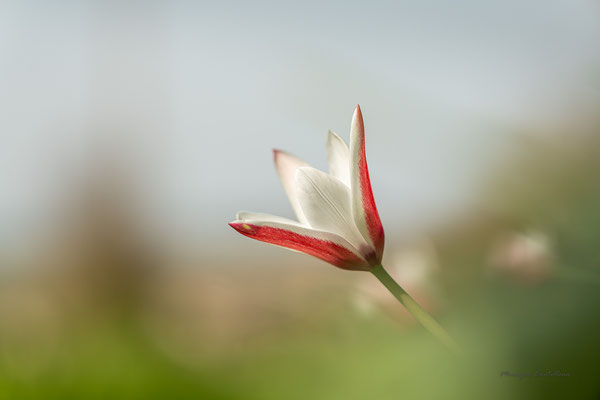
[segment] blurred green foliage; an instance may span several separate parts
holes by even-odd
[[[92,243],[101,246],[86,252],[97,263],[95,272],[78,275],[68,272],[75,295],[58,287],[65,309],[54,319],[44,315],[43,299],[33,310],[33,323],[27,321],[29,309],[5,295],[0,330],[0,398],[13,399],[325,399],[501,399],[598,398],[600,391],[600,162],[599,142],[594,135],[567,143],[549,142],[523,144],[508,164],[503,164],[482,195],[480,206],[469,215],[431,236],[442,268],[439,279],[441,310],[436,316],[465,350],[464,356],[455,358],[417,325],[398,322],[382,311],[361,316],[352,305],[352,273],[328,269],[322,275],[302,266],[281,266],[281,274],[295,273],[287,287],[275,279],[273,272],[256,267],[256,273],[225,266],[219,273],[208,270],[204,286],[173,290],[174,294],[205,294],[206,300],[199,311],[164,311],[154,324],[147,324],[147,294],[167,284],[162,278],[146,289],[148,279],[122,244],[126,242],[117,240],[118,251],[110,251],[115,235],[92,235]],[[532,229],[542,231],[552,240],[550,275],[535,281],[520,281],[488,272],[491,245],[500,233]],[[12,283],[5,281],[2,294],[9,288],[25,299],[33,298]],[[534,376],[538,372],[558,371],[569,376]],[[177,324],[181,336],[156,334],[155,329],[169,333]],[[300,305],[286,303],[287,296],[299,299]],[[210,330],[211,324],[223,324],[224,330]],[[235,291],[223,283],[240,282]],[[232,308],[227,302],[248,307]],[[330,285],[338,277],[340,285]],[[111,239],[102,243],[99,236]]]

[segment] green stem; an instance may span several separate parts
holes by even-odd
[[[380,264],[374,267],[371,271],[373,274],[419,322],[434,336],[456,354],[461,352],[459,347],[441,326],[395,281]]]

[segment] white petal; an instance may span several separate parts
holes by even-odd
[[[286,224],[290,225],[301,226],[299,222],[283,217],[265,213],[258,213],[246,211],[239,211],[236,215],[236,220],[247,222],[256,222],[257,224],[260,222],[273,222]]]
[[[311,167],[301,167],[296,174],[298,200],[303,212],[312,228],[336,234],[346,239],[363,254],[369,253],[370,249],[354,223],[351,207],[350,189],[339,180],[323,172]]]
[[[343,182],[346,186],[350,187],[350,180],[349,149],[347,145],[341,137],[332,131],[328,131],[327,148],[327,156],[329,164],[329,171],[331,175]]]
[[[309,166],[309,165],[300,159],[286,152],[279,150],[274,150],[274,160],[277,171],[287,196],[294,211],[300,223],[305,224],[307,221],[297,199],[295,179],[297,168]]]

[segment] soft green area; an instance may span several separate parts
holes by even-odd
[[[544,157],[515,164],[492,182],[479,213],[472,220],[460,222],[433,238],[441,269],[439,297],[440,311],[434,316],[464,350],[463,356],[454,356],[419,325],[406,325],[378,312],[366,318],[355,311],[349,299],[338,302],[340,293],[324,296],[293,316],[287,315],[240,342],[198,336],[194,363],[179,362],[157,343],[133,305],[128,312],[90,315],[88,324],[80,316],[67,323],[58,343],[46,355],[44,346],[36,347],[36,341],[45,341],[45,325],[19,327],[19,309],[11,310],[12,329],[2,326],[0,332],[16,332],[36,339],[20,341],[19,336],[3,337],[0,343],[0,399],[225,399],[286,400],[445,399],[597,399],[600,395],[600,161],[594,146],[563,150],[559,147],[543,151]],[[489,250],[499,232],[526,232],[532,229],[546,233],[551,240],[551,273],[542,279],[522,281],[485,270],[490,261]],[[569,376],[535,376],[535,374],[559,371]],[[255,294],[270,290],[268,284],[255,289]],[[203,315],[190,313],[188,318],[202,321]],[[164,339],[177,346],[177,337]]]
[[[103,329],[82,331],[61,346],[59,355],[41,372],[28,377],[20,368],[3,363],[0,373],[0,397],[10,399],[280,399],[322,399],[471,398],[502,399],[561,398],[593,398],[600,388],[598,379],[600,350],[598,314],[600,301],[597,286],[576,285],[556,281],[534,290],[501,284],[489,284],[478,301],[461,306],[461,318],[441,320],[467,351],[463,358],[455,358],[440,344],[419,328],[402,330],[392,321],[380,316],[365,320],[348,311],[326,320],[320,320],[307,327],[300,323],[273,336],[267,341],[232,352],[214,353],[195,367],[178,366],[156,349],[134,325],[116,323]],[[569,373],[570,377],[500,377],[501,372],[534,373],[558,370]]]

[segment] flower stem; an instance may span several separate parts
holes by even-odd
[[[434,336],[450,349],[453,353],[457,354],[461,353],[460,348],[441,326],[391,277],[381,264],[374,267],[371,271],[373,274],[419,322]]]

